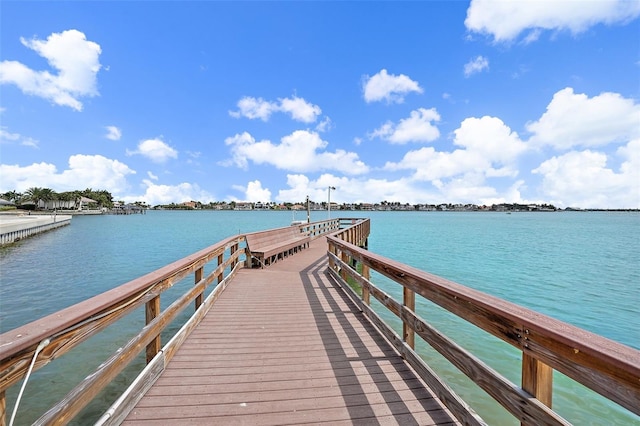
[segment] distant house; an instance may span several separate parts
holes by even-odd
[[[252,203],[250,202],[236,202],[235,205],[235,210],[252,210]]]
[[[183,206],[185,206],[190,208],[195,209],[197,204],[195,201],[187,201],[189,202],[184,202],[180,204]]]

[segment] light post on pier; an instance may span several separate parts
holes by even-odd
[[[328,206],[327,204],[328,210],[328,219],[330,219],[331,201],[331,190],[335,190],[336,188],[332,186],[329,186],[328,189]]]

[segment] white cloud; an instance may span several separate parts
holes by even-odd
[[[149,139],[140,142],[136,151],[131,151],[127,150],[126,154],[130,156],[138,154],[147,158],[156,163],[163,163],[172,158],[178,158],[178,152],[160,139]]]
[[[481,118],[466,118],[454,132],[455,137],[454,144],[463,148],[448,152],[438,152],[432,147],[426,147],[406,153],[400,163],[388,162],[384,168],[391,171],[400,170],[414,170],[414,180],[430,181],[441,187],[441,179],[457,179],[464,177],[474,176],[476,180],[480,177],[513,177],[517,175],[515,161],[527,148],[515,133],[498,118],[485,116]]]
[[[367,76],[364,79],[363,88],[364,98],[367,103],[385,100],[389,103],[400,103],[404,102],[404,96],[409,93],[413,92],[422,93],[423,90],[416,81],[414,81],[404,74],[396,75],[389,75],[386,69],[382,69],[380,72],[371,77]]]
[[[287,184],[289,188],[280,190],[275,201],[302,201],[308,194],[312,201],[319,202],[328,201],[328,185],[337,188],[331,191],[331,200],[340,203],[374,203],[384,201],[414,204],[425,203],[470,203],[489,204],[508,202],[523,202],[519,189],[523,186],[523,181],[518,181],[501,192],[494,188],[485,184],[483,176],[470,173],[450,180],[445,183],[436,180],[431,186],[426,186],[423,182],[404,177],[398,179],[356,178],[340,177],[325,173],[316,180],[311,180],[305,175],[300,174],[292,175],[287,175]]]
[[[229,114],[233,117],[237,118],[244,117],[251,119],[256,119],[258,118],[267,122],[273,112],[277,111],[278,107],[276,103],[268,102],[261,98],[245,97],[240,99],[237,104],[239,111],[229,111]]]
[[[248,183],[246,187],[240,186],[235,186],[235,190],[236,189],[244,193],[244,198],[240,201],[255,202],[271,202],[271,191],[266,188],[262,188],[262,184],[259,180],[255,180]]]
[[[324,174],[315,180],[311,180],[305,175],[298,174],[294,175],[287,175],[287,181],[288,189],[280,190],[276,197],[276,201],[305,201],[307,194],[313,202],[323,202],[328,200],[328,186],[337,188],[331,191],[331,201],[339,203],[351,203],[374,202],[386,200],[413,203],[423,202],[438,196],[437,191],[427,191],[422,186],[413,184],[410,179],[402,178],[397,180],[352,178],[335,176],[330,174]]]
[[[228,111],[231,116],[237,118],[243,117],[251,119],[260,119],[264,121],[268,121],[271,115],[276,112],[281,112],[289,114],[294,120],[306,123],[310,123],[315,122],[322,111],[319,106],[312,104],[294,95],[292,98],[279,98],[277,102],[267,101],[261,98],[245,97],[239,100],[237,104],[239,111]]]
[[[1,127],[0,128],[0,142],[13,142],[17,141],[21,138],[20,134],[16,133],[11,133],[7,131],[5,126]]]
[[[640,208],[640,153],[640,139],[629,142],[625,147],[618,150],[617,154],[624,160],[618,172],[607,166],[608,159],[606,154],[589,150],[579,152],[575,150],[547,160],[531,172],[542,175],[543,180],[541,190],[544,196],[556,205],[567,207],[574,206],[585,208]]]
[[[572,88],[565,88],[554,95],[545,112],[538,121],[527,124],[526,129],[533,134],[529,142],[536,145],[548,145],[561,150],[579,146],[584,147],[595,147],[618,142],[624,142],[640,137],[640,104],[636,104],[632,99],[625,99],[620,94],[607,92],[591,98],[584,94],[575,94]]]
[[[279,99],[280,103],[279,110],[286,113],[290,114],[294,120],[306,123],[315,122],[317,117],[321,114],[321,110],[319,106],[311,104],[300,98],[294,96],[293,98],[289,98]]]
[[[481,118],[468,118],[463,121],[458,129],[454,131],[455,137],[454,144],[464,147],[468,150],[479,153],[482,157],[494,162],[506,165],[526,150],[526,146],[520,139],[517,132],[512,131],[503,121],[496,117],[485,116]]]
[[[548,0],[506,1],[495,0],[472,0],[468,10],[465,25],[469,31],[493,36],[494,40],[498,42],[506,42],[516,39],[522,32],[529,31],[525,36],[525,41],[530,42],[536,40],[542,30],[551,30],[556,31],[567,30],[574,34],[578,34],[597,24],[624,24],[640,15],[640,2],[631,0],[604,0],[594,1]]]
[[[106,126],[107,132],[108,133],[104,136],[108,139],[115,141],[120,140],[122,135],[121,131],[118,127],[114,126]]]
[[[99,60],[101,49],[97,43],[87,40],[85,34],[76,30],[68,30],[61,33],[52,33],[45,41],[34,38],[30,40],[21,38],[22,44],[28,48],[33,50],[48,61],[49,65],[56,70],[57,74],[52,74],[48,71],[36,71],[17,61],[0,61],[0,84],[15,84],[26,94],[38,96],[49,100],[58,105],[67,106],[79,111],[84,107],[78,99],[85,96],[91,97],[98,95],[96,76],[101,67]]]
[[[150,171],[148,171],[147,174],[150,179],[158,181],[156,180],[158,180],[158,176],[154,174]]]
[[[0,144],[18,142],[20,145],[35,148],[39,148],[39,142],[33,138],[23,136],[17,133],[11,133],[8,131],[6,126],[0,126]]]
[[[472,75],[489,69],[489,63],[488,59],[482,56],[478,56],[464,65],[464,74],[466,78],[470,77]]]
[[[79,155],[69,157],[69,168],[59,173],[55,165],[42,162],[25,166],[0,164],[0,169],[2,192],[13,190],[22,192],[31,187],[46,187],[61,192],[90,187],[104,189],[116,194],[122,193],[128,189],[127,176],[137,173],[126,165],[116,160],[109,159],[100,155]]]
[[[327,131],[333,128],[333,124],[330,118],[329,117],[325,117],[320,123],[318,123],[315,129],[317,132],[321,132],[322,133]]]
[[[215,201],[214,197],[206,191],[201,189],[198,185],[186,182],[175,185],[167,185],[157,184],[147,179],[143,179],[143,184],[146,188],[144,194],[140,195],[131,195],[120,198],[127,202],[143,201],[150,205],[158,205],[174,203],[180,203],[195,200],[205,203]]]
[[[440,135],[438,128],[432,123],[440,121],[440,116],[435,108],[430,109],[420,108],[410,113],[410,117],[403,119],[396,125],[388,122],[372,132],[369,136],[370,138],[377,137],[395,144],[404,144],[410,142],[430,142],[436,140]]]
[[[368,172],[368,167],[359,159],[356,153],[339,150],[332,152],[322,151],[329,144],[321,139],[318,133],[304,130],[298,130],[289,135],[282,138],[280,144],[274,144],[267,140],[257,141],[247,132],[226,139],[225,143],[230,146],[233,158],[223,166],[233,164],[246,169],[249,161],[258,164],[270,164],[280,169],[297,172],[310,172],[324,170],[335,170],[348,174],[359,174]]]

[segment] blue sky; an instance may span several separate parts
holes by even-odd
[[[327,188],[333,185],[332,202],[475,203],[551,203],[559,207],[608,208],[640,208],[640,2],[624,0],[564,1],[475,1],[409,2],[223,2],[203,1],[33,2],[1,1],[0,17],[0,192],[45,186],[59,192],[88,188],[109,190],[117,201],[145,201],[151,205],[188,201],[282,201],[327,200]]]

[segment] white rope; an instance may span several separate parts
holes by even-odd
[[[41,342],[36,349],[32,360],[29,368],[25,377],[19,393],[15,403],[14,408],[9,424],[9,426],[13,425],[23,393],[35,363],[37,357],[40,351],[46,347],[50,343],[50,339],[47,338]]]

